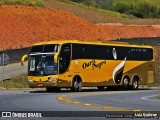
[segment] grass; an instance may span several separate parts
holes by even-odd
[[[44,6],[47,6],[64,10],[70,12],[71,14],[76,13],[76,15],[94,24],[101,23],[121,23],[127,25],[153,25],[160,24],[160,19],[147,19],[133,18],[133,16],[132,16],[121,14],[117,12],[110,11],[101,9],[99,9],[95,7],[88,6],[80,3],[71,2],[67,0],[44,0]]]
[[[159,6],[160,5],[160,1],[158,0],[113,0],[113,5],[117,4],[118,3],[122,3],[127,5],[136,4],[138,3],[136,2],[149,2],[155,4]]]
[[[14,88],[20,88],[18,89],[23,88],[29,88],[27,80],[27,74],[23,74],[12,78],[8,80],[6,80],[2,81],[4,82],[0,81],[0,88],[6,88],[4,89]]]
[[[91,10],[103,13],[108,13],[106,14],[118,17],[126,18],[130,18],[130,16],[123,14],[117,13],[119,12],[111,11],[99,8],[92,6],[88,6],[84,4],[80,3],[78,3],[66,0],[59,0],[59,1],[74,5],[78,7],[79,7]]]
[[[157,96],[156,99],[160,100],[160,96]]]
[[[45,5],[43,3],[42,0],[0,0],[0,5],[18,5],[31,6],[36,6],[41,7]]]

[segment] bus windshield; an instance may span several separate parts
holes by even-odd
[[[57,68],[58,70],[57,65],[57,63],[53,63],[55,62],[53,60],[54,56],[53,54],[41,54],[37,55],[30,55],[29,62],[29,66],[28,64],[29,69],[28,70],[28,74],[32,76],[40,76],[38,75],[42,76],[49,75],[53,75],[57,74]]]
[[[28,71],[28,75],[33,76],[42,76],[53,75],[57,74],[58,68],[58,67],[57,63],[54,63],[54,54],[59,51],[60,48],[59,45],[42,45],[44,46],[40,45],[42,46],[33,46],[29,57]]]

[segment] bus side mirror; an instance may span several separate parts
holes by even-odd
[[[21,61],[21,66],[24,66],[24,61],[28,56],[28,54],[26,54],[22,56]]]
[[[60,54],[56,53],[55,52],[54,59],[54,63],[58,63],[58,55]]]

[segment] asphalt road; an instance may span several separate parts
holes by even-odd
[[[75,93],[68,90],[64,90],[60,92],[54,93],[48,93],[44,90],[1,90],[0,93],[0,111],[17,111],[21,112],[26,111],[52,111],[52,115],[57,114],[55,115],[63,116],[65,112],[62,111],[70,111],[74,112],[75,111],[80,111],[78,112],[73,113],[78,115],[77,116],[77,117],[67,118],[69,117],[61,118],[59,117],[55,119],[73,119],[78,120],[76,119],[81,119],[83,118],[77,118],[82,110],[83,116],[85,110],[85,116],[87,113],[90,117],[84,118],[83,119],[106,119],[105,117],[99,118],[99,117],[95,115],[98,114],[98,111],[106,111],[104,112],[113,111],[130,111],[134,112],[134,111],[138,112],[143,111],[160,111],[160,101],[156,99],[155,100],[155,96],[160,95],[160,89],[158,88],[156,89],[143,89],[136,91],[97,91],[96,89],[88,90],[86,89],[81,92],[77,92]],[[91,117],[92,116],[86,111],[93,111],[92,115],[96,117]],[[74,114],[72,113],[65,113],[68,115],[72,115]],[[49,118],[41,118],[44,119],[52,119],[48,117]]]
[[[2,73],[3,75],[3,79],[9,79],[15,76],[20,74],[27,73],[27,67],[28,63],[26,62],[25,61],[24,66],[21,66],[21,63],[7,64],[9,65],[4,66],[4,73],[3,70],[3,66],[0,66],[0,80],[2,80]]]

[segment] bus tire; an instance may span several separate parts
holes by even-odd
[[[104,86],[97,86],[98,90],[102,91],[103,89],[104,91]]]
[[[47,92],[59,92],[60,90],[60,88],[58,87],[46,87]]]
[[[75,77],[73,80],[72,86],[71,90],[74,92],[78,92],[82,90],[82,82],[80,78],[79,77]]]
[[[123,83],[123,87],[122,85],[123,89],[124,90],[128,90],[129,88],[129,77],[127,75],[125,78],[124,76]]]
[[[115,91],[119,89],[121,87],[117,86],[107,86],[107,90],[111,91]]]
[[[55,87],[54,90],[55,92],[59,92],[61,89],[60,87]]]
[[[138,90],[139,88],[139,79],[136,77],[133,78],[132,89],[134,90]]]
[[[46,87],[46,91],[49,92],[53,92],[55,90],[51,87]]]
[[[107,90],[111,91],[115,88],[113,86],[107,86]]]

